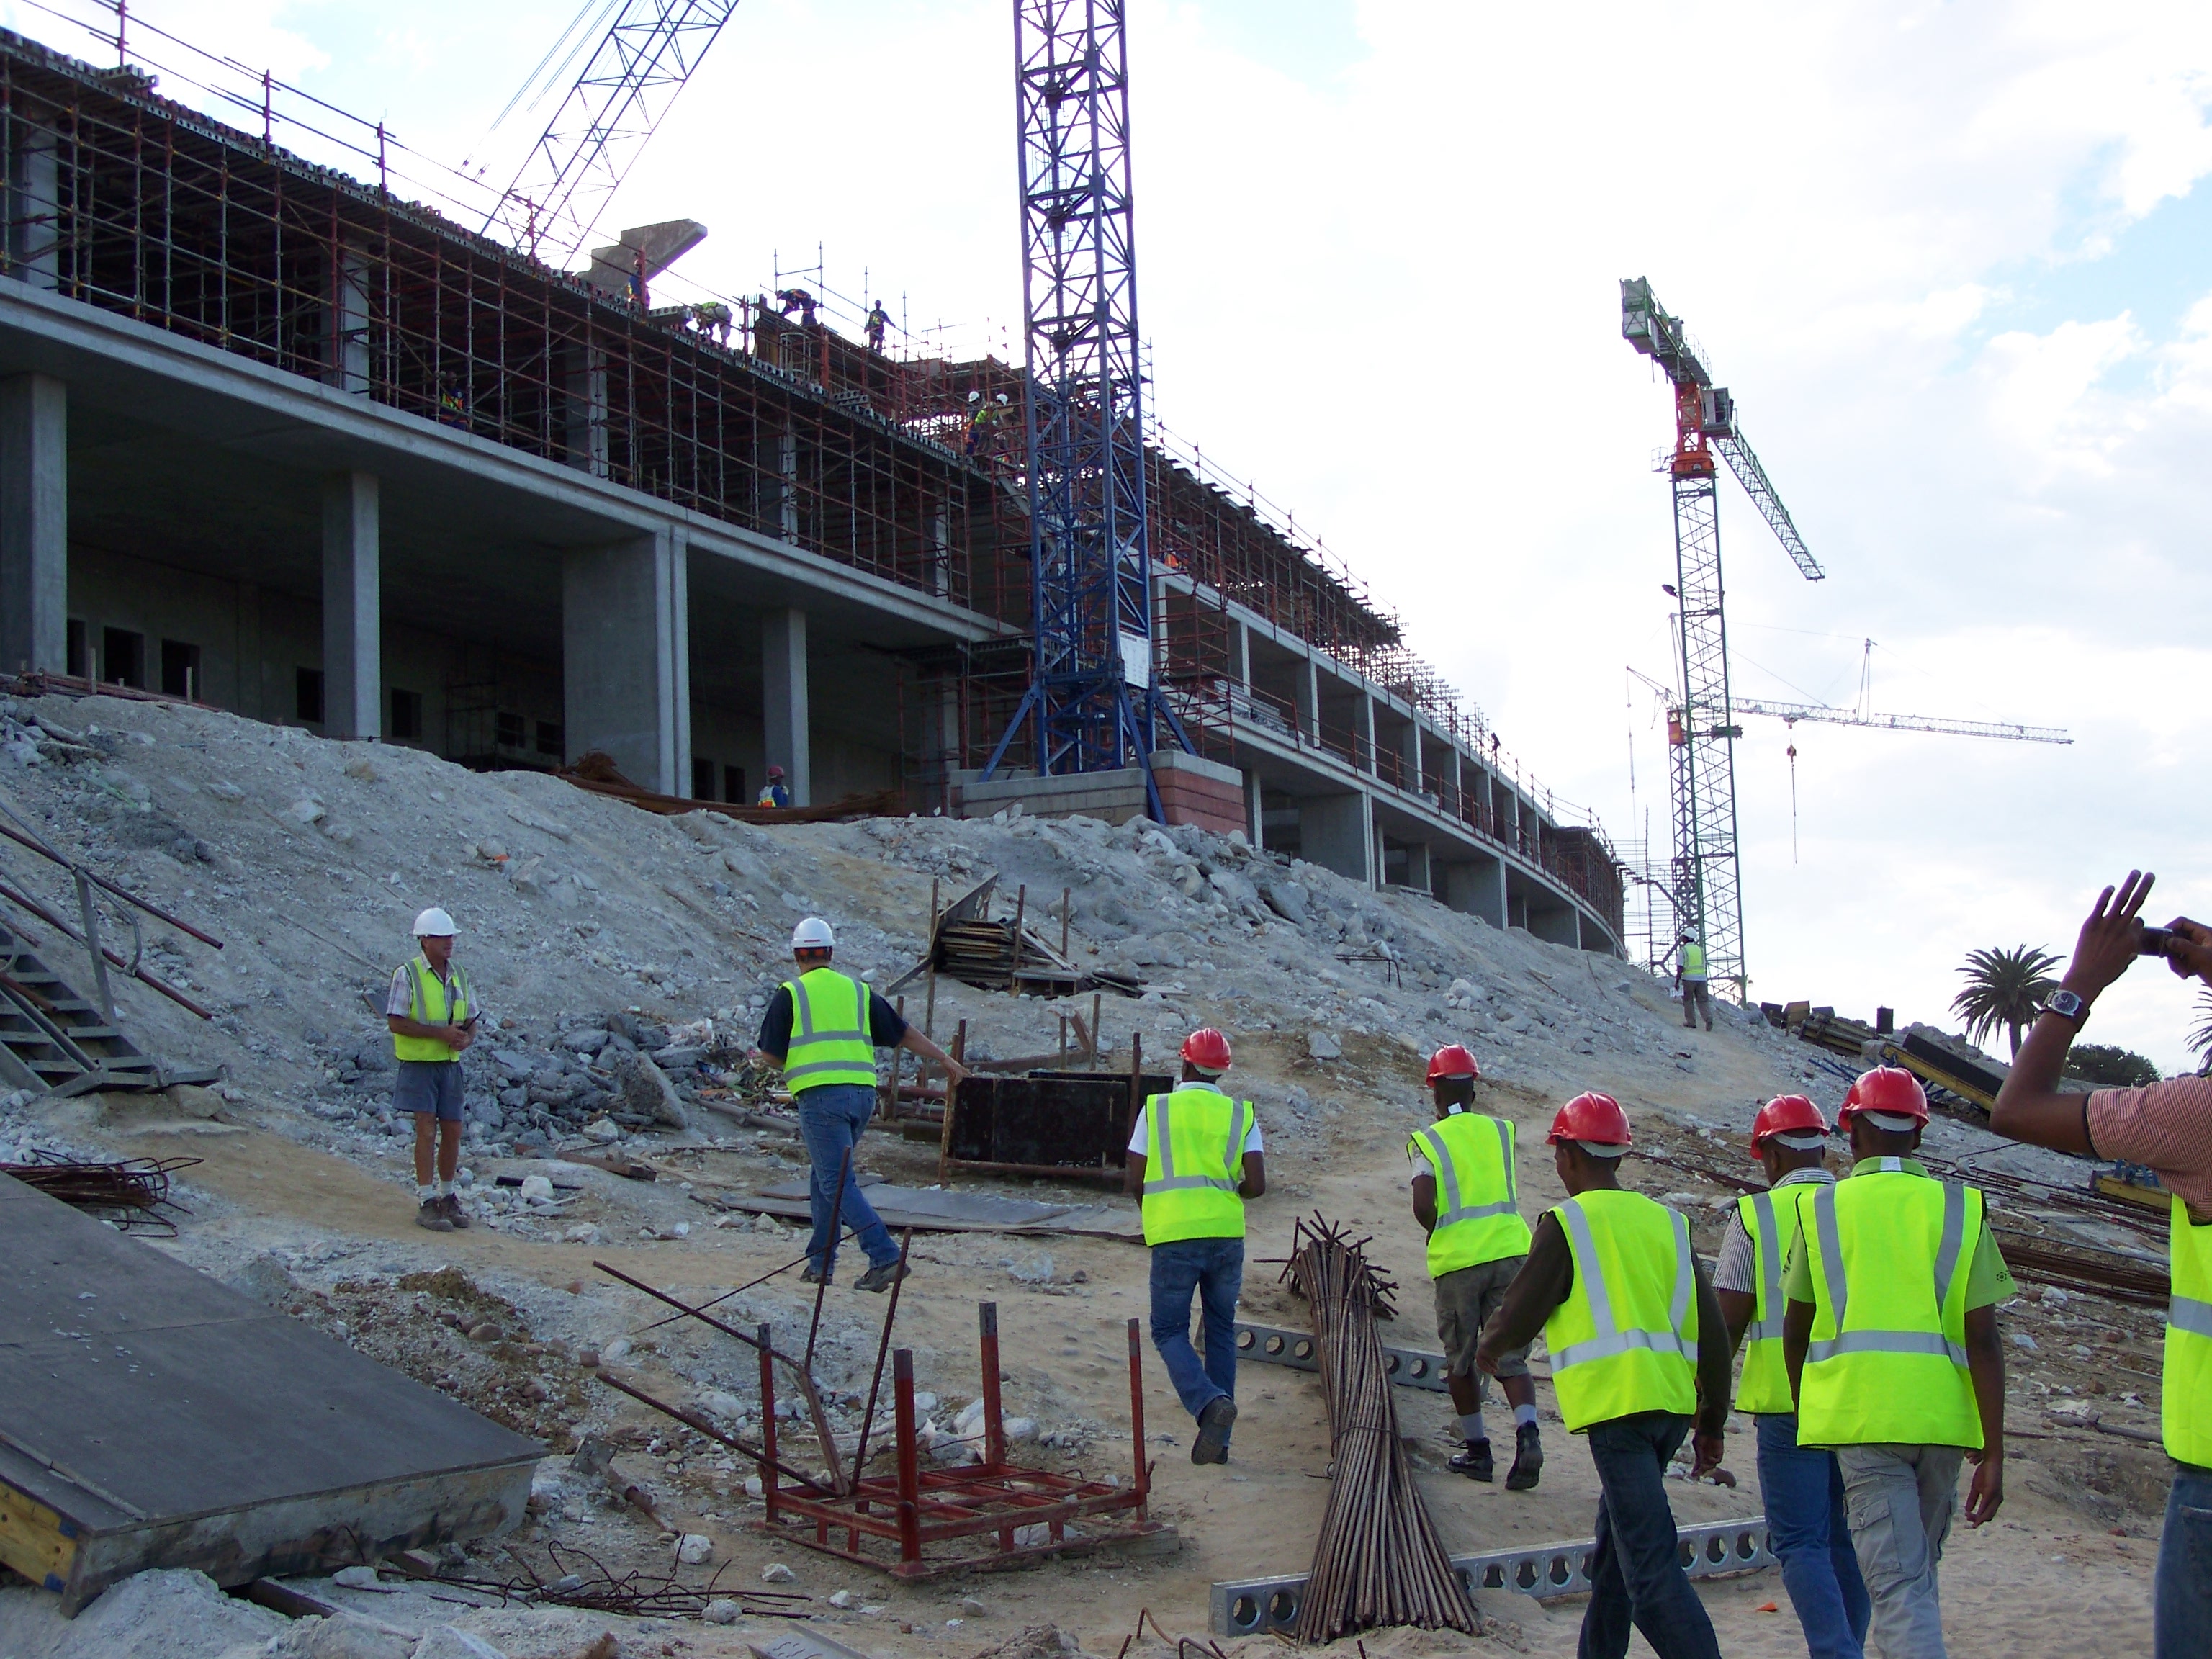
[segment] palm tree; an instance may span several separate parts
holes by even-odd
[[[2194,1007],[2199,1019],[2190,1033],[2187,1041],[2190,1048],[2203,1056],[2203,1069],[2212,1070],[2212,986],[2199,990]]]
[[[1972,951],[1961,970],[1968,987],[1954,999],[1950,1007],[1966,1020],[1968,1036],[1978,1043],[2000,1027],[2008,1030],[2013,1059],[2017,1060],[2023,1030],[2035,1019],[2045,999],[2057,985],[2051,970],[2060,966],[2060,959],[2039,948],[2022,945],[2010,949],[1995,948]]]

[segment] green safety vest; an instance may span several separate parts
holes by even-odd
[[[1662,1411],[1688,1416],[1696,1407],[1695,1358],[1698,1334],[1693,1262],[1686,1220],[1682,1215],[1638,1193],[1599,1188],[1553,1207],[1574,1258],[1574,1280],[1568,1297],[1550,1316],[1544,1329],[1560,1413],[1570,1431],[1638,1413]]]
[[[2181,1198],[2172,1200],[2170,1225],[2170,1300],[2166,1336],[2161,1407],[2164,1446],[2171,1457],[2200,1468],[2212,1467],[2212,1225],[2193,1225]]]
[[[1437,1192],[1437,1218],[1427,1244],[1427,1267],[1432,1279],[1471,1266],[1528,1254],[1531,1232],[1517,1210],[1514,1126],[1507,1121],[1469,1111],[1449,1115],[1413,1136],[1407,1148],[1425,1157],[1434,1174]]]
[[[1784,1354],[1783,1335],[1785,1301],[1782,1292],[1782,1267],[1802,1230],[1803,1197],[1820,1188],[1818,1183],[1795,1182],[1784,1188],[1747,1194],[1737,1200],[1739,1214],[1753,1247],[1756,1282],[1754,1318],[1743,1334],[1743,1363],[1735,1405],[1739,1411],[1757,1414],[1785,1414],[1796,1412]]]
[[[1910,1172],[1894,1158],[1860,1163],[1851,1177],[1815,1192],[1805,1237],[1815,1294],[1815,1316],[1800,1383],[1798,1437],[1802,1445],[1825,1446],[1887,1443],[1981,1448],[1984,1436],[1964,1343],[1970,1263],[1984,1225],[1984,1204],[1979,1190]]]
[[[784,1077],[794,1094],[830,1085],[851,1085],[873,1088],[877,1081],[873,1047],[869,1030],[869,991],[865,985],[830,968],[815,968],[782,988],[792,994],[793,1026],[783,1067]]]
[[[1707,976],[1707,956],[1702,945],[1690,943],[1682,947],[1681,976],[1686,980],[1705,980]]]
[[[468,1018],[472,1001],[465,973],[458,963],[448,963],[452,994],[449,1003],[447,985],[441,981],[420,954],[406,965],[411,985],[410,1018],[421,1024],[434,1025],[459,1025]],[[433,1039],[393,1035],[395,1058],[402,1061],[446,1062],[456,1060],[456,1051],[449,1045]]]
[[[1147,1246],[1194,1238],[1242,1238],[1246,1235],[1244,1206],[1238,1190],[1244,1141],[1256,1118],[1252,1103],[1235,1100],[1207,1085],[1185,1082],[1169,1095],[1151,1097],[1146,1103],[1146,1164],[1142,1190],[1142,1220]]]

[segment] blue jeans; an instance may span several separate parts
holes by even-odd
[[[1664,1485],[1664,1470],[1691,1429],[1688,1417],[1652,1411],[1590,1425],[1587,1439],[1602,1488],[1590,1565],[1592,1591],[1580,1632],[1577,1659],[1622,1659],[1628,1651],[1632,1626],[1643,1633],[1659,1659],[1720,1659],[1714,1630],[1680,1564],[1676,1528]]]
[[[846,1182],[842,1203],[835,1197],[839,1169],[855,1147],[875,1109],[875,1091],[861,1085],[824,1085],[800,1091],[798,1097],[799,1127],[811,1165],[809,1192],[813,1231],[806,1251],[810,1267],[825,1275],[832,1268],[838,1239],[831,1235],[835,1212],[837,1232],[852,1231],[874,1267],[896,1262],[900,1253],[859,1186],[856,1170],[846,1164]]]
[[[1811,1659],[1862,1659],[1872,1605],[1848,1531],[1842,1476],[1832,1450],[1798,1447],[1796,1413],[1757,1414],[1757,1467],[1771,1548],[1781,1560],[1783,1582],[1802,1627]]]
[[[2154,1584],[2154,1659],[2196,1659],[2205,1653],[2212,1634],[2212,1469],[2177,1462],[2165,1517]]]
[[[1212,1237],[1170,1242],[1152,1248],[1150,1267],[1150,1333],[1182,1406],[1196,1419],[1216,1398],[1234,1396],[1237,1364],[1235,1324],[1243,1260],[1243,1239]],[[1201,1301],[1205,1352],[1203,1364],[1189,1338],[1191,1305],[1194,1291]]]

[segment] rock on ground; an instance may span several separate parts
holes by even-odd
[[[72,1620],[62,1617],[58,1595],[28,1585],[0,1591],[0,1654],[9,1659],[222,1659],[240,1646],[259,1647],[287,1630],[290,1622],[273,1612],[228,1595],[204,1574],[183,1571],[156,1571],[139,1573],[110,1588]]]

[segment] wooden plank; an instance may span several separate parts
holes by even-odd
[[[2154,1212],[2161,1217],[2170,1216],[2172,1209],[2172,1194],[2161,1190],[2144,1188],[2109,1175],[2100,1175],[2094,1179],[2094,1187],[2096,1193],[2102,1196]]]
[[[67,1583],[76,1557],[77,1528],[52,1509],[9,1485],[0,1484],[0,1562],[35,1584],[59,1592]]]

